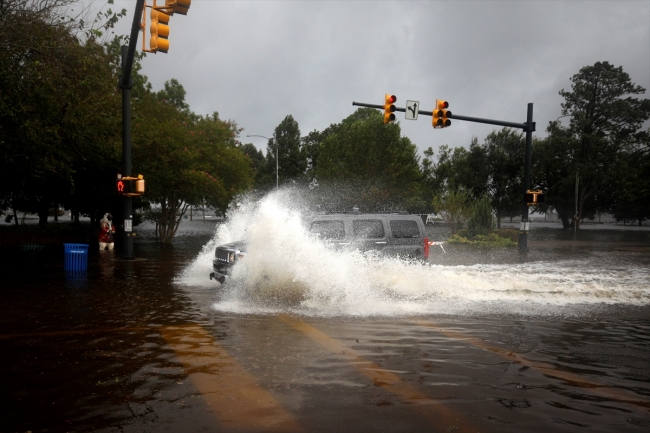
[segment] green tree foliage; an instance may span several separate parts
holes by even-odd
[[[479,145],[477,139],[473,138],[468,149],[462,147],[451,149],[446,145],[440,146],[437,162],[433,162],[433,151],[429,148],[425,153],[426,157],[423,163],[424,184],[436,195],[443,195],[448,191],[463,188],[473,197],[477,199],[486,193],[488,175],[485,149]]]
[[[266,160],[262,151],[258,149],[254,144],[250,143],[238,145],[243,154],[248,157],[254,173],[254,186],[259,189],[264,183],[264,176],[266,169]]]
[[[121,171],[121,92],[116,85],[121,71],[121,47],[125,37],[116,37],[107,42],[99,41],[126,12],[113,13],[110,9],[100,12],[95,21],[87,25],[83,13],[72,18],[66,15],[74,2],[65,0],[2,0],[0,7],[0,168],[9,180],[0,186],[0,206],[38,213],[46,223],[48,210],[52,205],[64,203],[75,211],[92,215],[109,210],[119,209],[119,198],[114,190],[115,175]],[[207,204],[225,210],[233,196],[250,187],[253,179],[253,164],[238,146],[239,129],[235,123],[221,121],[217,115],[201,116],[191,112],[185,100],[185,89],[176,79],[168,81],[163,89],[154,93],[146,77],[142,75],[139,54],[133,66],[132,113],[133,172],[145,175],[148,189],[143,198],[159,206],[156,219],[163,241],[170,242],[188,205]]]
[[[491,201],[489,197],[486,195],[474,203],[472,214],[467,222],[469,238],[472,238],[478,235],[488,235],[492,227],[492,210]]]
[[[164,83],[164,88],[161,90],[155,93],[156,98],[162,103],[170,105],[174,107],[179,111],[189,112],[189,105],[185,101],[186,92],[184,88],[177,79],[172,78],[172,79]]]
[[[437,195],[433,198],[432,205],[434,212],[441,216],[451,229],[453,234],[460,230],[470,216],[473,209],[472,204],[472,197],[470,193],[460,188],[449,190],[444,194]]]
[[[332,124],[323,131],[314,130],[306,136],[302,137],[302,149],[306,159],[307,167],[305,177],[310,180],[314,178],[316,175],[321,146],[326,139],[340,128],[340,124]]]
[[[400,129],[398,124],[384,125],[381,114],[377,110],[369,109],[360,109],[340,123],[319,145],[317,162],[314,169],[315,175],[322,184],[335,186],[330,191],[344,192],[347,199],[337,205],[348,211],[354,204],[364,211],[373,211],[402,209],[413,210],[424,207],[421,197],[421,173],[419,169],[419,158],[415,147],[408,138],[400,136]]]
[[[646,139],[648,132],[641,130],[642,125],[650,116],[650,100],[634,98],[630,95],[644,94],[645,89],[631,82],[629,75],[623,71],[622,67],[616,67],[607,62],[598,62],[591,66],[583,67],[572,79],[571,91],[560,90],[560,95],[565,98],[562,107],[562,115],[570,117],[569,132],[576,139],[566,144],[576,144],[570,157],[579,180],[577,226],[585,214],[587,200],[596,196],[601,203],[612,204],[613,198],[603,196],[608,184],[615,184],[618,178],[626,173],[612,173],[611,163],[638,149]]]
[[[640,226],[644,220],[650,219],[650,166],[650,145],[647,141],[643,147],[612,163],[614,172],[623,174],[612,182],[611,187],[614,191],[607,191],[605,195],[613,197],[611,204],[611,211],[618,221],[637,221]]]
[[[157,225],[162,242],[171,242],[185,213],[190,205],[203,204],[216,207],[224,212],[233,197],[252,186],[254,173],[251,162],[238,146],[237,139],[240,130],[234,123],[221,121],[216,113],[210,116],[198,116],[187,112],[184,99],[172,104],[159,100],[159,94],[150,94],[137,102],[133,108],[133,171],[144,175],[147,182],[147,198],[160,208],[149,215]],[[177,81],[167,85],[175,87],[178,94],[184,94],[182,87]]]
[[[13,207],[39,213],[41,224],[46,223],[48,210],[52,204],[67,203],[87,211],[95,204],[90,200],[80,200],[80,191],[89,190],[85,182],[103,176],[102,168],[111,167],[115,161],[119,131],[116,127],[116,117],[109,114],[115,109],[119,109],[119,98],[115,86],[115,78],[111,70],[104,47],[92,37],[95,33],[88,33],[89,38],[82,41],[74,33],[85,25],[64,15],[65,7],[73,2],[61,0],[35,2],[24,0],[5,0],[0,6],[0,87],[2,94],[0,98],[0,167],[8,180],[0,189],[0,195],[10,198]],[[97,166],[90,177],[83,173],[84,167]]]
[[[577,170],[575,162],[572,157],[577,144],[575,138],[568,129],[562,127],[558,121],[550,122],[547,131],[547,137],[542,139],[534,139],[532,146],[533,165],[532,170],[532,183],[539,186],[545,193],[545,203],[538,208],[544,212],[550,209],[555,209],[565,229],[571,227],[575,212],[575,184]]]
[[[513,217],[522,213],[522,198],[524,189],[523,184],[525,149],[525,143],[523,134],[504,127],[501,131],[492,131],[486,138],[483,146],[485,158],[485,164],[484,171],[487,171],[487,194],[490,199],[492,208],[496,211],[497,227],[501,229],[501,218],[506,217]]]
[[[433,151],[430,149],[425,153],[426,157],[422,166],[425,184],[428,190],[433,191],[435,196],[442,196],[451,191],[461,189],[467,192],[473,200],[481,200],[486,194],[491,201],[491,205],[497,215],[498,224],[500,227],[500,219],[506,216],[513,216],[521,212],[523,188],[522,184],[524,157],[524,144],[522,135],[505,128],[499,131],[493,131],[486,138],[483,144],[479,144],[478,139],[473,138],[468,149],[462,148],[451,149],[445,145],[440,147],[437,162],[433,162]]]
[[[287,115],[280,124],[276,127],[273,137],[268,143],[267,147],[266,164],[267,178],[272,177],[275,184],[276,172],[276,165],[278,168],[278,178],[280,183],[285,184],[290,182],[292,183],[303,179],[307,165],[307,159],[301,147],[301,142],[300,131],[298,123],[291,115]],[[276,162],[276,152],[278,157]]]

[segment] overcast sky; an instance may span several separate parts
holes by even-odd
[[[240,139],[266,151],[266,139],[246,137],[247,133],[271,137],[275,128],[289,113],[298,121],[302,136],[340,121],[354,112],[353,101],[382,104],[385,92],[397,95],[397,107],[404,107],[406,99],[419,101],[422,110],[432,111],[436,99],[447,99],[454,114],[525,123],[527,103],[534,102],[534,121],[538,122],[536,136],[544,136],[548,122],[560,116],[562,98],[557,91],[570,89],[570,77],[586,66],[602,60],[624,68],[634,82],[650,90],[650,0],[622,1],[450,1],[257,1],[193,0],[188,15],[174,15],[170,22],[169,53],[148,54],[142,65],[156,91],[169,79],[177,78],[187,91],[186,99],[193,111],[202,115],[218,111],[221,118],[235,120],[243,129]],[[396,113],[403,132],[421,151],[447,143],[450,147],[468,146],[473,135],[481,142],[494,126],[455,120],[448,129],[432,129],[430,116],[419,116],[418,121],[404,120],[404,113]],[[114,9],[128,8],[128,18],[122,21],[117,31],[129,34],[136,0],[116,0]]]

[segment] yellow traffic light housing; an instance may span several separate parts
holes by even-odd
[[[166,0],[166,7],[171,16],[176,13],[183,15],[187,15],[191,2],[191,0]]]
[[[152,7],[151,14],[151,22],[150,31],[151,35],[150,42],[150,51],[155,53],[159,51],[164,53],[168,53],[169,45],[168,37],[169,35],[169,24],[170,15],[160,10],[154,9]]]
[[[169,44],[168,37],[170,32],[169,25],[170,17],[176,13],[186,16],[192,0],[165,0],[165,5],[158,6],[156,0],[153,0],[153,5],[144,5],[141,27],[143,32],[142,51],[155,53],[160,52],[167,53],[169,49]],[[147,26],[146,11],[147,7],[151,8],[150,43],[150,50],[145,48],[146,45],[144,32]]]
[[[433,111],[432,124],[434,128],[443,128],[447,127],[451,125],[451,121],[448,119],[452,117],[451,111],[448,111],[449,103],[444,100],[436,100],[436,105]]]
[[[527,190],[525,194],[525,201],[528,206],[538,205],[539,204],[544,203],[544,196],[541,190],[534,190],[536,191]]]
[[[386,124],[395,121],[395,115],[394,113],[396,109],[395,105],[393,105],[396,101],[396,95],[385,94],[384,115],[383,119],[383,123]]]

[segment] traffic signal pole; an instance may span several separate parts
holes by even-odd
[[[128,46],[121,46],[122,66],[122,74],[120,78],[119,86],[122,90],[122,125],[123,129],[122,133],[123,143],[123,176],[130,177],[132,173],[131,162],[131,137],[130,122],[131,118],[130,101],[130,93],[132,86],[132,80],[131,75],[138,35],[141,30],[141,22],[144,6],[144,0],[137,0],[135,10],[133,22]],[[132,260],[134,258],[133,249],[133,219],[132,196],[123,196],[124,238],[124,242],[123,255],[124,259]]]
[[[509,127],[523,130],[526,134],[525,164],[524,171],[524,196],[531,187],[531,171],[532,149],[532,134],[535,130],[536,125],[533,121],[533,103],[528,103],[527,112],[527,122],[521,123],[480,118],[451,114],[450,119],[459,120]],[[524,199],[522,214],[522,219],[520,227],[520,232],[518,240],[518,248],[520,252],[528,252],[527,239],[529,229],[528,212],[528,205]],[[385,108],[383,105],[354,102],[351,105],[364,107],[375,108],[382,110]],[[433,116],[433,112],[418,110],[418,114]],[[394,111],[401,112],[406,112],[406,108],[395,107]]]

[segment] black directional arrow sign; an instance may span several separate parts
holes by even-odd
[[[405,118],[409,120],[417,120],[418,115],[419,111],[418,109],[419,105],[419,101],[414,101],[408,100],[407,102],[406,100],[406,105]]]

